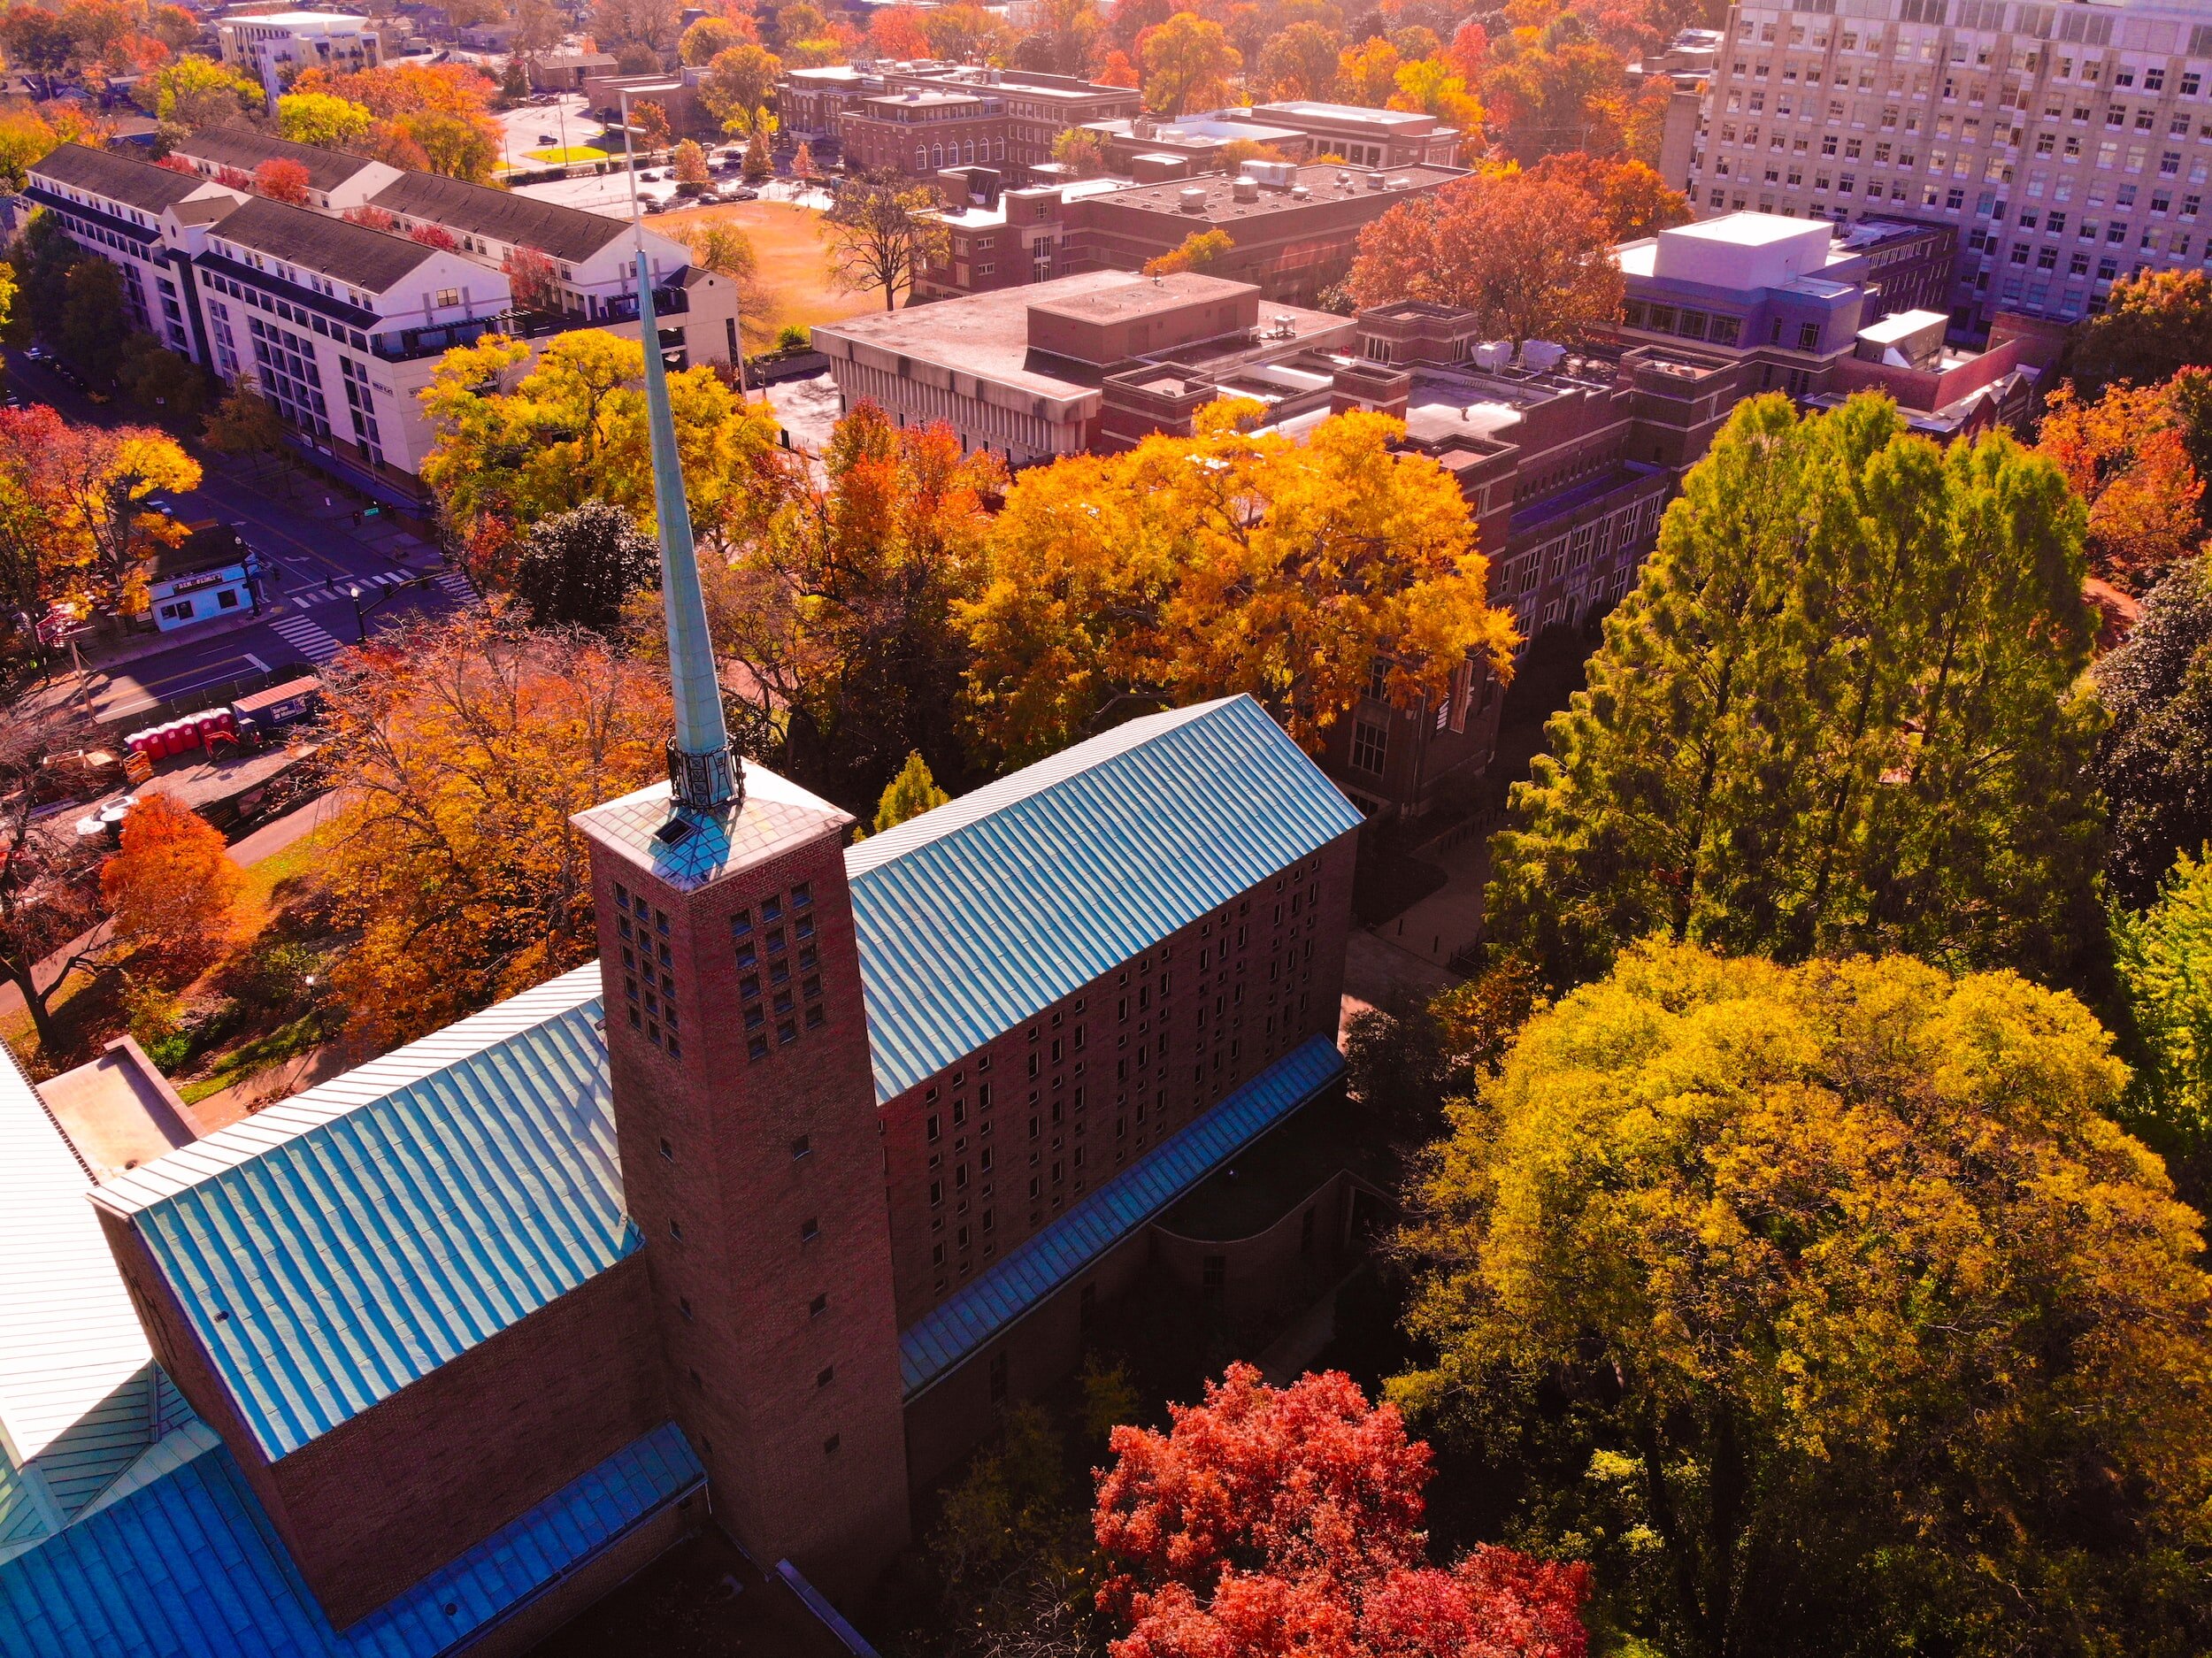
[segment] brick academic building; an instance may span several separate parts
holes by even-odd
[[[0,1656],[143,1658],[176,1654],[405,1654],[518,1652],[709,1518],[817,1608],[862,1595],[910,1536],[910,1503],[987,1432],[1000,1408],[1069,1374],[1092,1315],[1149,1264],[1218,1296],[1334,1282],[1355,1232],[1352,1176],[1302,1181],[1233,1240],[1171,1220],[1230,1161],[1304,1125],[1342,1076],[1336,1038],[1359,813],[1256,702],[1240,697],[1139,718],[854,846],[849,814],[729,751],[682,501],[664,376],[647,359],[676,717],[668,780],[580,814],[599,925],[599,960],[234,1125],[113,1165],[0,1064],[0,1238],[11,1317],[0,1329]]]

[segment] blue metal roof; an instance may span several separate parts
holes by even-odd
[[[1361,815],[1254,700],[1240,696],[1134,720],[856,845],[847,853],[879,1103],[889,1100],[1234,896],[1360,825]]]
[[[603,1270],[642,1243],[625,1212],[595,966],[571,974],[99,1187],[94,1201],[127,1217],[144,1239],[249,1427],[272,1460],[291,1452]]]
[[[703,1482],[703,1470],[673,1424],[636,1440],[349,1629],[334,1631],[298,1573],[231,1454],[219,1443],[129,1495],[96,1511],[35,1549],[0,1564],[0,1658],[433,1658],[476,1636]]]
[[[1012,1251],[986,1272],[901,1333],[904,1393],[911,1400],[1093,1264],[1107,1252],[1263,1134],[1295,1113],[1344,1071],[1342,1057],[1329,1039],[1317,1034]]]

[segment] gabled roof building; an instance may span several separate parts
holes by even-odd
[[[1242,696],[1138,718],[852,848],[849,813],[735,755],[724,728],[662,369],[648,356],[647,380],[676,718],[668,780],[581,813],[600,934],[597,962],[96,1186],[22,1088],[0,1094],[0,1413],[9,1453],[0,1523],[0,1658],[517,1652],[707,1518],[806,1595],[861,1592],[907,1540],[910,1497],[972,1446],[1002,1403],[1048,1386],[1079,1361],[1085,1322],[1148,1264],[1162,1214],[1337,1084],[1340,977],[1359,815],[1259,706]],[[1256,1247],[1331,1283],[1355,1230],[1347,1191],[1301,1192]],[[652,279],[639,254],[639,307],[654,327]],[[119,1400],[135,1438],[99,1427]],[[1207,1283],[1238,1251],[1209,1244]]]

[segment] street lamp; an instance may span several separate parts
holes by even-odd
[[[357,620],[357,643],[365,643],[365,618],[360,604],[361,593],[357,585],[349,584],[347,592],[353,607]]]

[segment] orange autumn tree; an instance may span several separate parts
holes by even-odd
[[[1573,183],[1505,172],[1458,178],[1436,193],[1401,203],[1362,231],[1348,283],[1356,301],[1363,307],[1411,299],[1461,307],[1478,313],[1485,333],[1518,343],[1535,337],[1567,341],[1618,320],[1624,282],[1611,253],[1612,234],[1597,202]]]
[[[672,715],[664,679],[590,635],[525,632],[480,614],[357,652],[330,688],[331,743],[337,787],[349,803],[336,823],[324,872],[342,920],[359,930],[360,940],[333,971],[353,1033],[383,1048],[426,1032],[588,960],[596,944],[587,856],[570,815],[633,791],[664,771],[664,741]]]
[[[115,935],[126,947],[179,957],[210,957],[231,934],[244,877],[219,833],[196,813],[163,793],[142,795],[125,817],[119,850],[104,863],[101,873],[101,891],[113,917]]]
[[[2087,549],[2092,571],[2127,592],[2142,593],[2195,548],[2201,533],[2196,510],[2204,487],[2188,457],[2187,436],[2170,386],[2135,387],[2121,382],[2091,403],[2081,402],[2070,385],[2063,385],[2049,398],[2036,450],[2055,463],[2089,508]]]
[[[1430,1563],[1421,1523],[1433,1458],[1426,1443],[1409,1439],[1395,1407],[1372,1404],[1343,1373],[1308,1374],[1286,1389],[1267,1386],[1254,1366],[1234,1364],[1196,1406],[1174,1406],[1168,1432],[1124,1425],[1112,1430],[1112,1464],[1100,1473],[1094,1531],[1109,1574],[1098,1594],[1101,1608],[1123,1632],[1110,1648],[1115,1658],[1584,1658],[1588,1644],[1579,1611],[1589,1588],[1587,1566],[1542,1562],[1502,1547],[1479,1547],[1443,1569]]]

